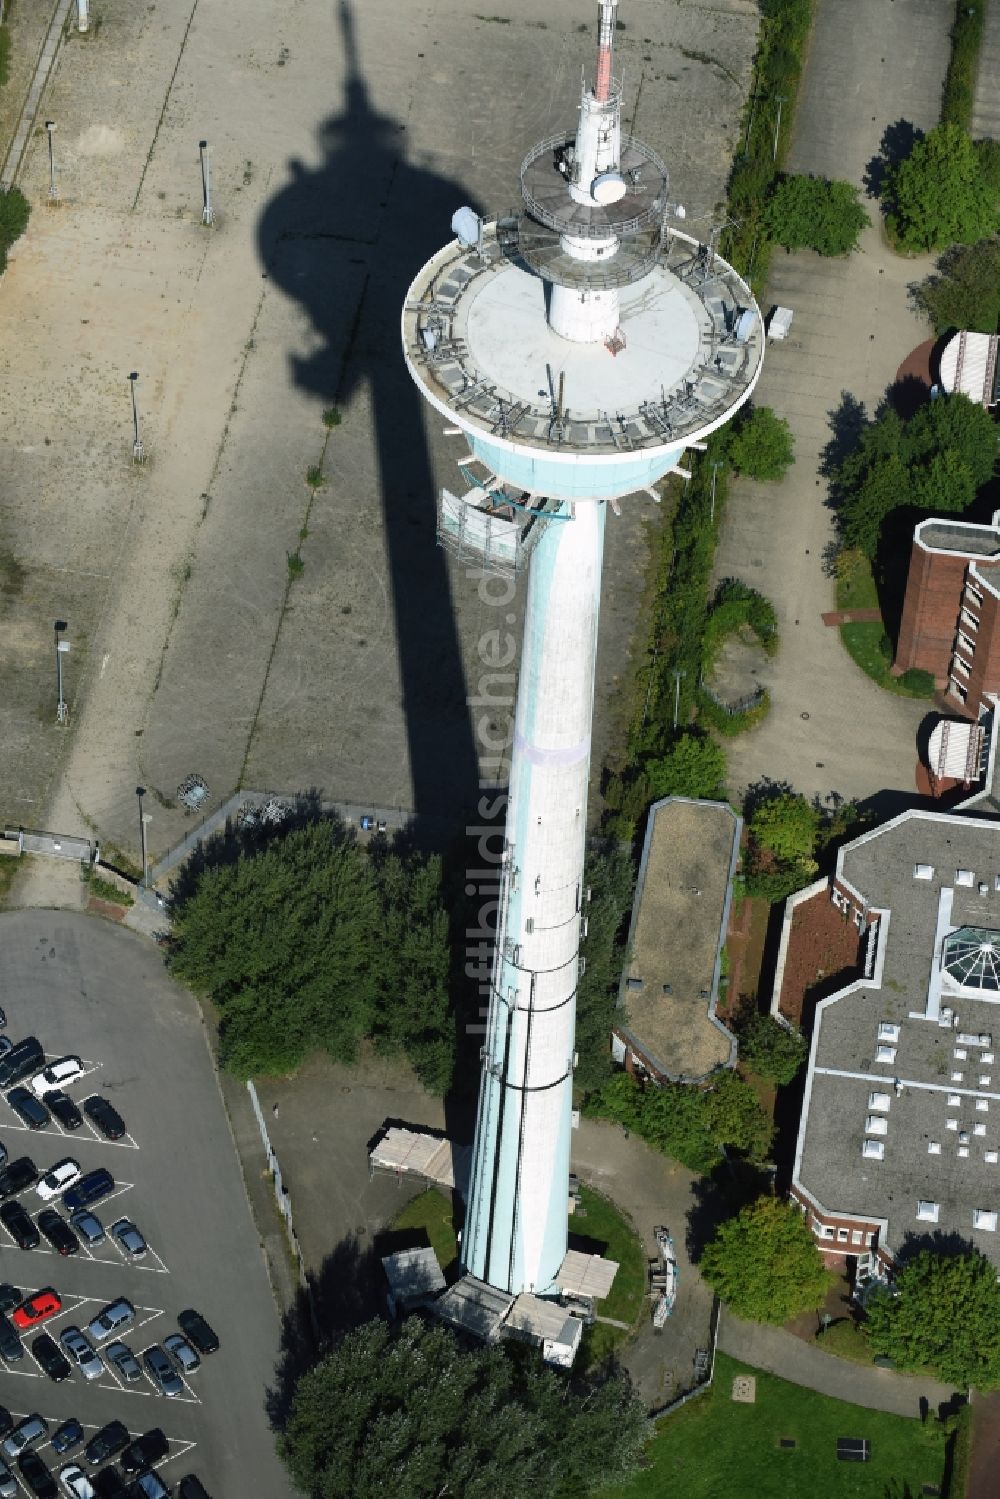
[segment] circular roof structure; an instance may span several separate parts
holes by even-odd
[[[974,927],[961,927],[945,939],[942,963],[943,969],[962,987],[1000,993],[1000,932]]]

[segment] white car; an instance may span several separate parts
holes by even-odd
[[[71,1499],[95,1499],[96,1492],[90,1480],[78,1463],[70,1463],[61,1469],[59,1475],[63,1487]]]
[[[48,1201],[54,1198],[63,1190],[78,1180],[82,1173],[80,1165],[72,1158],[64,1158],[55,1164],[36,1184],[36,1191],[41,1200]]]
[[[49,1092],[62,1088],[71,1083],[81,1076],[84,1070],[81,1060],[78,1056],[63,1056],[31,1078],[30,1087],[37,1097],[42,1098]]]

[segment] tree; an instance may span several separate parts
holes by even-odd
[[[750,1320],[780,1324],[799,1313],[821,1307],[832,1279],[823,1262],[813,1237],[798,1206],[777,1198],[763,1196],[723,1223],[704,1251],[699,1267],[705,1279],[736,1315]]]
[[[953,243],[971,244],[994,232],[998,222],[996,195],[988,183],[970,137],[960,126],[943,122],[917,141],[907,158],[887,170],[884,195],[892,231],[903,250],[922,252],[940,250]]]
[[[893,1289],[872,1297],[867,1304],[864,1329],[874,1353],[891,1358],[904,1369],[929,1369],[953,1384],[987,1389],[1000,1383],[1000,1288],[994,1263],[972,1248],[961,1254],[942,1254],[930,1249],[921,1250],[899,1270]]]
[[[764,218],[765,230],[773,240],[788,249],[810,248],[825,256],[843,256],[855,249],[862,230],[870,224],[869,216],[861,205],[857,188],[848,182],[831,180],[811,175],[784,176],[775,186],[768,199]]]
[[[277,1445],[296,1485],[314,1499],[372,1499],[391,1492],[395,1499],[432,1499],[445,1494],[471,1499],[493,1499],[498,1493],[517,1499],[557,1499],[590,1492],[633,1471],[648,1434],[648,1422],[624,1375],[615,1375],[581,1394],[534,1356],[514,1358],[499,1347],[464,1349],[448,1329],[410,1317],[397,1331],[375,1320],[354,1331],[297,1382],[287,1423]]]
[[[1000,239],[994,236],[971,245],[957,245],[946,250],[939,260],[936,272],[914,288],[914,299],[929,318],[939,334],[949,329],[964,329],[989,333],[996,333],[1000,317]]]
[[[820,822],[820,813],[802,794],[787,792],[771,796],[759,803],[749,820],[749,830],[754,840],[781,860],[808,860],[812,858]]]
[[[720,451],[736,471],[756,480],[779,480],[794,460],[793,441],[789,425],[786,420],[777,416],[771,408],[747,406],[736,418],[720,441]]]
[[[857,548],[870,560],[875,558],[881,538],[883,526],[887,516],[910,499],[910,471],[897,455],[877,460],[868,471],[857,489],[846,496],[840,508],[839,521],[843,543],[846,548]]]
[[[651,801],[670,796],[713,799],[719,796],[726,773],[725,751],[708,735],[693,728],[678,734],[660,757],[649,760],[644,767]]]
[[[773,1126],[753,1090],[735,1074],[727,1071],[718,1074],[707,1090],[684,1084],[640,1085],[628,1074],[620,1071],[587,1100],[586,1111],[590,1116],[612,1119],[646,1139],[652,1145],[696,1172],[708,1173],[718,1164],[724,1148],[729,1148],[758,1163],[766,1158],[773,1136]]]
[[[376,850],[374,868],[381,909],[381,927],[377,951],[381,958],[380,1000],[373,1015],[372,1035],[382,1051],[406,1053],[424,1084],[435,1093],[444,1094],[450,1085],[455,1052],[454,1022],[449,991],[449,920],[443,903],[441,858],[425,859],[412,855],[405,859]]]
[[[30,205],[19,188],[13,187],[5,192],[0,191],[0,274],[6,267],[8,250],[26,229],[30,214]]]
[[[926,463],[934,456],[946,454],[969,469],[976,490],[992,478],[996,459],[997,431],[993,418],[982,406],[960,393],[922,405],[903,427],[902,455],[910,465]]]
[[[617,1005],[624,946],[622,931],[631,905],[635,874],[631,859],[626,850],[614,846],[608,850],[588,852],[584,880],[591,897],[586,907],[587,933],[581,944],[581,956],[586,959],[577,992],[576,1044],[579,1060],[574,1082],[584,1089],[595,1087],[609,1075],[611,1068],[610,1035]]]
[[[786,1028],[771,1015],[754,1011],[738,1028],[739,1055],[758,1075],[779,1085],[789,1084],[798,1073],[806,1060],[807,1047],[799,1030]]]

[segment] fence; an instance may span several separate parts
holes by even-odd
[[[91,865],[95,858],[95,847],[89,840],[37,830],[5,827],[4,839],[18,844],[19,853],[51,856]]]
[[[309,1288],[304,1257],[294,1227],[290,1197],[284,1186],[279,1162],[271,1144],[266,1124],[253,1081],[248,1078],[247,1087],[254,1113],[258,1123],[274,1188],[277,1206],[285,1222],[290,1243],[297,1262],[300,1284],[308,1294]]]
[[[732,717],[736,717],[751,711],[760,705],[765,699],[767,695],[765,687],[758,686],[754,691],[734,702],[727,701],[721,697],[702,679],[700,683],[700,690],[723,712]]]

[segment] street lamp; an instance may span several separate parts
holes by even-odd
[[[144,451],[140,436],[136,391],[136,383],[139,377],[138,372],[132,371],[128,377],[130,383],[133,417],[134,438],[133,449],[133,461],[140,463],[144,460]]]
[[[712,524],[714,524],[714,519],[716,496],[717,471],[721,464],[717,461],[712,463],[711,509],[710,519]]]
[[[202,222],[206,225],[212,225],[214,218],[214,212],[211,201],[210,174],[210,166],[207,140],[200,140],[199,145],[203,194],[203,207]]]
[[[673,720],[673,727],[675,731],[678,726],[679,711],[680,689],[681,679],[686,675],[685,671],[678,669],[674,669],[673,673],[675,680],[675,698]]]
[[[57,670],[57,723],[61,725],[67,723],[68,713],[68,707],[64,697],[63,684],[63,669],[62,660],[63,654],[68,653],[70,649],[70,643],[61,637],[62,632],[66,630],[68,624],[62,620],[56,620],[54,624]]]
[[[45,127],[48,138],[49,178],[49,189],[48,196],[50,201],[55,200],[58,196],[55,183],[54,166],[53,133],[57,127],[55,122],[51,120],[45,120]]]
[[[776,96],[777,104],[777,115],[773,142],[772,161],[776,161],[780,128],[782,108],[784,102],[786,102],[786,96]]]
[[[142,874],[140,883],[142,888],[146,888],[147,880],[147,854],[146,825],[149,819],[143,812],[143,798],[146,794],[146,788],[140,785],[136,787],[139,808]]]

